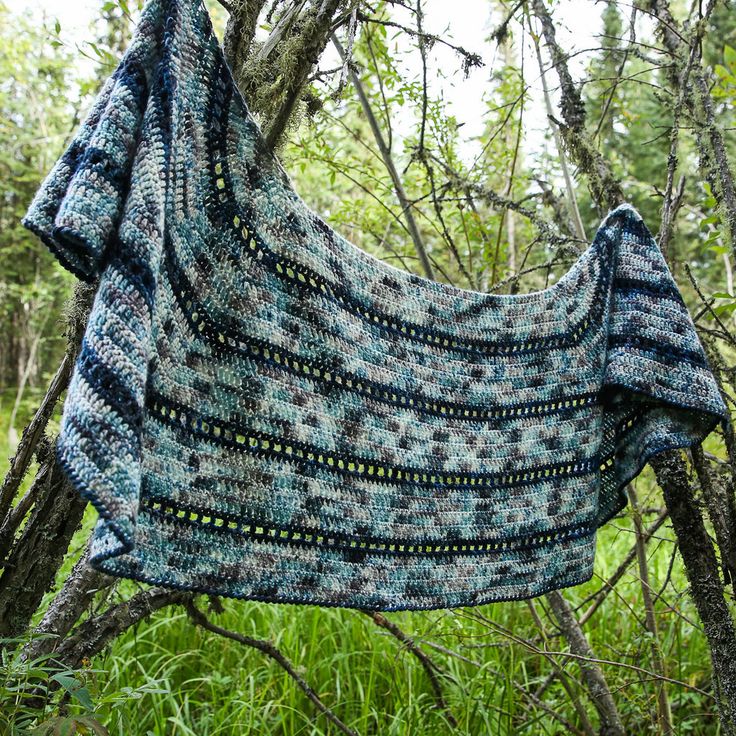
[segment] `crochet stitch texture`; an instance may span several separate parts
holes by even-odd
[[[446,608],[525,598],[591,578],[597,529],[627,504],[623,488],[656,452],[699,442],[728,416],[690,316],[656,243],[636,210],[626,203],[611,211],[572,268],[554,286],[527,295],[488,295],[437,283],[387,265],[341,237],[299,198],[239,94],[201,0],[149,0],[130,46],[72,141],[42,185],[23,221],[74,275],[99,284],[64,408],[56,456],[76,489],[100,512],[92,544],[92,564],[110,575],[247,599],[381,610]]]

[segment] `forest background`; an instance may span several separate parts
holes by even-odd
[[[590,583],[530,601],[454,610],[367,615],[356,611],[205,600],[92,575],[83,562],[95,514],[73,498],[51,455],[64,393],[91,296],[19,222],[36,189],[73,134],[101,83],[117,65],[141,9],[136,0],[89,2],[90,28],[67,26],[63,7],[44,14],[29,3],[0,1],[0,479],[0,650],[0,733],[231,734],[736,734],[736,642],[733,580],[736,575],[736,441],[732,433],[716,432],[699,449],[662,455],[629,488],[630,506],[599,532],[595,574]],[[457,286],[499,293],[522,293],[544,288],[564,274],[592,237],[603,215],[620,201],[632,201],[649,224],[684,295],[731,410],[735,406],[736,302],[734,283],[736,120],[736,9],[728,3],[553,1],[440,3],[435,0],[208,1],[208,7],[244,93],[302,197],[353,243],[396,266]],[[298,52],[310,46],[320,61],[313,69]],[[350,61],[343,63],[332,33]]]

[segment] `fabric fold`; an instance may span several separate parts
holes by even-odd
[[[687,307],[656,241],[638,212],[628,204],[615,210],[626,218],[617,243],[611,290],[606,361],[600,393],[604,412],[603,419],[601,499],[598,522],[602,524],[626,505],[625,484],[638,475],[651,456],[668,449],[687,448],[703,440],[720,422],[724,428],[729,420],[728,413]]]
[[[122,216],[142,128],[143,118],[160,51],[163,12],[162,1],[156,0],[146,6],[130,44],[114,72],[108,77],[75,135],[37,192],[22,222],[42,239],[67,269],[85,281],[92,281],[99,275],[112,248]]]
[[[146,4],[129,46],[112,75],[105,82],[78,131],[37,192],[22,223],[41,238],[65,268],[86,282],[99,282],[65,401],[56,451],[59,462],[78,491],[93,503],[101,516],[92,543],[92,559],[100,560],[132,549],[141,487],[141,431],[151,347],[151,328],[159,262],[163,247],[169,112],[165,84],[165,2],[153,0]]]

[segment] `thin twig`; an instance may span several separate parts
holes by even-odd
[[[202,611],[198,609],[192,600],[186,600],[183,604],[189,616],[194,623],[213,633],[241,644],[258,650],[270,657],[282,667],[320,712],[341,731],[349,736],[358,736],[357,732],[349,727],[324,703],[316,692],[297,671],[293,664],[277,647],[267,640],[258,639],[229,630],[212,623]]]
[[[437,707],[444,711],[447,718],[452,726],[456,727],[458,723],[451,711],[444,696],[440,679],[438,675],[441,671],[437,664],[416,644],[414,640],[399,627],[379,612],[364,610],[363,612],[379,626],[387,630],[411,652],[419,661],[429,678],[435,697]]]

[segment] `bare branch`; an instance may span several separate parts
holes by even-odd
[[[620,183],[612,171],[608,163],[593,144],[585,129],[586,116],[583,101],[569,71],[564,53],[556,39],[556,30],[544,0],[532,0],[532,7],[536,16],[541,22],[542,30],[561,84],[561,99],[560,106],[565,124],[560,123],[562,138],[572,159],[589,178],[589,184],[594,201],[611,210],[623,201],[624,197]]]
[[[574,655],[581,658],[581,672],[591,698],[599,714],[601,722],[600,732],[612,736],[625,736],[625,731],[605,676],[595,660],[592,649],[570,605],[560,591],[553,591],[544,596],[550,605],[559,626]]]
[[[358,736],[358,734],[339,719],[335,713],[324,703],[316,692],[297,671],[295,667],[277,647],[267,640],[256,639],[221,627],[211,622],[202,611],[198,609],[192,599],[182,601],[184,606],[193,623],[213,633],[262,652],[274,660],[282,667],[320,712],[343,733],[349,736]]]
[[[351,67],[351,78],[359,98],[364,113],[369,123],[386,168],[390,176],[415,248],[422,264],[425,275],[428,279],[434,279],[434,274],[424,241],[420,233],[414,217],[412,205],[407,196],[397,169],[374,114],[360,79],[356,72]],[[333,33],[332,40],[342,59],[346,59],[345,51],[337,38]]]
[[[442,686],[438,674],[441,670],[428,655],[416,644],[414,640],[399,627],[379,612],[362,611],[379,626],[387,630],[411,652],[419,661],[429,678],[435,697],[437,707],[444,711],[447,718],[452,726],[456,727],[458,723],[451,711],[444,697]]]

